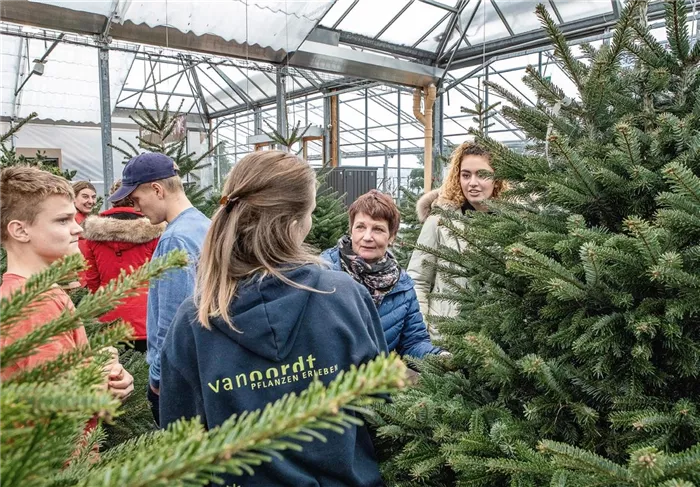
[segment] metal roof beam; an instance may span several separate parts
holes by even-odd
[[[506,19],[500,8],[495,0],[489,0],[492,5],[498,16],[506,28],[510,36],[514,36],[514,32],[509,24]]]
[[[460,18],[463,11],[469,3],[470,0],[461,0],[457,11],[453,15],[449,23],[447,28],[444,32],[443,37],[440,41],[440,43],[436,52],[436,59],[440,59],[446,47],[450,37],[455,28]]]
[[[236,83],[224,72],[220,69],[217,65],[209,63],[212,68],[221,78],[244,102],[251,110],[254,104],[252,98]]]
[[[412,59],[425,64],[431,63],[435,57],[435,54],[429,51],[401,45],[379,40],[368,36],[353,33],[341,30],[334,31],[339,34],[339,42],[348,45],[378,51],[385,53]],[[329,30],[322,27],[316,27],[318,31]],[[302,43],[300,49],[304,48]]]
[[[210,113],[211,118],[217,118],[235,114],[251,109],[247,104],[243,104],[234,107],[230,107],[226,109],[217,111]],[[310,94],[316,93],[318,89],[312,86],[305,89],[287,93],[287,100],[300,97]],[[277,101],[277,95],[254,101],[255,106],[275,105]]]
[[[295,70],[296,74],[297,73],[307,81],[313,86],[319,89],[320,89],[320,85],[317,81],[312,78],[306,76],[303,69]]]
[[[564,21],[554,0],[549,0],[549,4],[556,16],[557,20],[560,24],[564,23]],[[618,16],[618,12],[614,12],[616,16]],[[612,0],[613,2],[616,0]]]
[[[265,96],[267,97],[269,96],[253,79],[238,66],[235,66],[238,71],[246,78],[246,81],[250,83],[259,91]],[[248,72],[249,72],[247,68],[246,70]]]
[[[443,70],[437,67],[379,55],[369,52],[357,51],[310,41],[306,41],[290,58],[290,65],[304,68],[383,82],[393,84],[400,84],[410,86],[425,86],[436,82],[442,74]]]
[[[183,68],[168,76],[157,81],[150,85],[148,85],[141,89],[131,89],[123,88],[122,91],[130,92],[135,93],[144,92],[152,88],[154,88],[159,84],[164,82],[180,74],[182,74],[189,68]],[[119,104],[137,95],[133,94],[135,95],[130,95],[124,98],[119,100]],[[146,59],[142,60],[151,62],[147,59]],[[178,78],[178,82],[175,86],[180,83]],[[181,63],[177,63],[177,64],[181,66]],[[161,62],[160,60],[155,62]],[[146,79],[146,84],[148,81]],[[127,77],[128,80],[128,74]]]
[[[167,96],[176,96],[189,98],[193,98],[193,93],[180,93],[169,91],[154,91],[152,90],[146,91],[142,89],[128,88],[123,88],[123,92],[136,93],[143,93],[160,95]],[[124,100],[120,100],[120,104],[121,102]]]
[[[60,34],[59,36],[51,45],[45,52],[40,59],[36,60],[36,64],[43,64],[46,60],[46,59],[55,48],[64,36],[64,34]],[[34,73],[35,71],[32,69],[24,80],[21,84],[15,91],[14,95],[15,99],[19,93]]]
[[[341,80],[335,80],[319,86],[312,86],[299,90],[288,92],[286,96],[287,100],[297,99],[309,95],[314,95],[325,96],[327,95],[319,95],[319,91],[323,91],[332,88],[342,88],[348,85]],[[234,107],[230,107],[224,110],[216,111],[210,114],[212,118],[217,118],[244,112],[251,108],[246,104],[242,104]],[[276,101],[276,95],[259,100],[253,101],[253,108],[271,106],[275,105]],[[343,91],[328,93],[327,96],[341,94]],[[353,90],[363,88],[363,87],[353,87]],[[353,82],[355,80],[349,80],[347,83]]]
[[[459,40],[453,47],[451,50],[452,54],[450,56],[450,60],[454,59],[455,54],[458,52],[461,41],[463,40],[466,42],[467,46],[471,45],[466,38],[467,32],[474,20],[482,0],[478,0],[474,9],[471,14],[469,19],[464,27]],[[447,53],[444,53],[437,61],[438,66],[444,57],[445,58]],[[452,62],[448,61],[448,65]]]
[[[209,110],[198,75],[196,65],[191,58],[187,58],[183,60],[186,65],[190,68],[189,70],[192,76],[192,87],[194,91],[200,102],[201,112],[208,121],[210,119],[209,114]]]
[[[29,52],[28,39],[21,38],[19,39],[18,62],[15,80],[15,87],[12,106],[12,121],[18,115],[21,103],[21,99],[18,94],[20,91],[19,87],[21,78],[24,77],[25,73],[24,52],[26,47],[27,57],[28,60]]]

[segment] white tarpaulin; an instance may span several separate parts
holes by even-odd
[[[96,123],[100,122],[100,104],[98,58],[98,49],[92,47],[61,43],[56,46],[45,61],[43,75],[33,74],[18,94],[19,99],[14,98],[16,89],[28,75],[34,64],[34,60],[42,57],[52,43],[35,39],[26,40],[19,37],[3,36],[0,45],[0,68],[2,85],[0,93],[2,116],[25,117],[35,111],[41,119]],[[111,110],[113,110],[136,53],[120,51],[110,51],[109,57]],[[19,109],[16,114],[14,108],[15,102],[19,102]]]
[[[329,0],[300,1],[296,0],[282,1],[248,0],[212,1],[147,1],[143,2],[127,0],[114,2],[110,0],[102,1],[31,0],[31,1],[109,17],[116,4],[117,18],[113,21],[121,23],[129,21],[135,24],[145,24],[151,27],[165,26],[176,29],[184,33],[192,32],[196,35],[210,34],[241,44],[256,45],[291,52],[296,50],[333,2]]]

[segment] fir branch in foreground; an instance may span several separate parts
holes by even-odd
[[[357,424],[361,424],[361,420],[349,412],[370,413],[364,407],[383,400],[371,395],[392,392],[404,386],[406,367],[394,353],[343,372],[325,388],[320,381],[315,381],[299,395],[288,395],[264,409],[232,417],[219,427],[206,432],[197,419],[175,423],[166,430],[142,437],[134,442],[128,442],[109,451],[82,482],[82,486],[120,487],[126,485],[133,487],[205,484],[225,473],[239,475],[252,472],[252,467],[268,462],[281,451],[289,449],[300,450],[299,441],[326,440],[317,430],[339,431]]]
[[[164,272],[173,267],[184,267],[187,263],[187,254],[183,251],[174,251],[167,255],[145,264],[127,276],[124,269],[121,275],[93,294],[87,295],[74,310],[65,309],[60,316],[41,327],[35,329],[23,337],[4,347],[2,355],[2,367],[8,367],[20,359],[32,355],[38,347],[48,342],[53,337],[59,334],[76,329],[84,323],[97,318],[110,311],[124,299],[138,294],[140,288],[147,285],[150,280],[162,276]],[[21,312],[22,308],[17,311],[14,299],[22,296],[12,295],[8,301],[2,300],[2,317],[5,321],[5,314],[12,315],[13,312]],[[37,281],[42,282],[43,273],[37,276]],[[55,269],[51,267],[47,272],[51,273]]]
[[[0,299],[0,318],[2,322],[0,326],[0,334],[4,337],[13,324],[23,319],[25,308],[39,299],[41,295],[47,292],[58,282],[65,282],[73,278],[77,277],[77,273],[85,268],[84,258],[79,254],[74,254],[55,262],[43,272],[29,277],[23,287],[15,291],[8,297]]]

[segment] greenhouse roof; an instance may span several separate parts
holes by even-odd
[[[167,101],[172,110],[181,105],[186,112],[200,114],[204,121],[275,103],[280,70],[288,99],[337,88],[372,86],[370,82],[418,87],[434,81],[443,89],[454,88],[490,61],[549,45],[533,11],[538,0],[393,0],[389,1],[361,0],[268,1],[258,0],[203,1],[199,2],[110,0],[99,1],[9,0],[0,5],[3,22],[1,29],[2,117],[23,117],[36,110],[44,119],[99,123],[98,46],[109,46],[110,107],[132,110],[142,104],[150,109]],[[621,10],[617,0],[549,0],[545,7],[571,40],[602,34],[614,24]],[[654,1],[649,8],[650,20],[661,17],[664,5]],[[41,60],[42,74],[31,75],[35,60]]]

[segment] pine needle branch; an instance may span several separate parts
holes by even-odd
[[[101,316],[111,310],[124,299],[139,294],[139,289],[148,284],[150,279],[160,277],[164,272],[173,267],[184,267],[187,262],[187,254],[183,251],[174,251],[169,254],[144,265],[127,276],[125,269],[119,277],[97,291],[84,297],[74,311],[67,309],[57,318],[43,326],[35,329],[21,338],[4,347],[2,367],[6,367],[25,357],[29,356],[35,353],[37,347],[47,343],[56,335],[70,331],[82,326],[81,322],[88,322]],[[18,306],[11,298],[7,301],[3,301],[3,308],[12,309]],[[43,278],[41,273],[36,280]]]
[[[667,38],[673,53],[681,62],[686,62],[690,50],[687,18],[687,10],[684,0],[669,0],[664,3],[665,10]]]
[[[129,485],[133,487],[198,484],[214,480],[223,473],[238,475],[252,472],[252,467],[271,460],[276,452],[289,449],[301,450],[301,446],[284,438],[294,438],[298,441],[309,441],[320,438],[314,430],[330,429],[337,432],[362,422],[354,415],[342,409],[347,406],[363,407],[381,401],[378,397],[370,395],[394,391],[404,385],[406,367],[397,356],[392,354],[340,373],[325,389],[318,379],[298,396],[290,394],[264,409],[232,417],[219,427],[206,432],[197,420],[176,422],[167,429],[128,445],[111,450],[80,484],[85,487],[101,487]]]
[[[22,318],[26,308],[36,301],[59,282],[68,282],[77,279],[78,273],[85,269],[85,262],[81,254],[75,254],[64,258],[55,262],[42,273],[32,275],[26,282],[23,288],[15,291],[9,297],[0,299],[0,314],[2,321],[0,328],[0,336],[6,336],[8,330]]]

